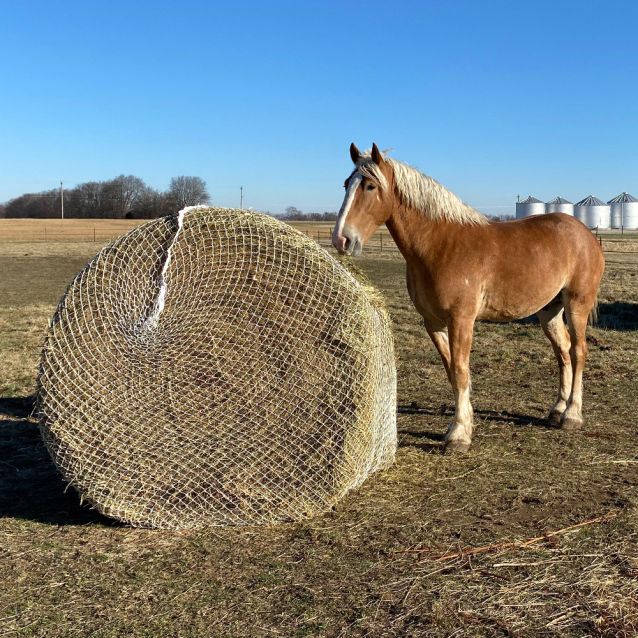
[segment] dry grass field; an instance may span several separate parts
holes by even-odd
[[[549,344],[533,322],[478,325],[473,350],[473,389],[477,424],[474,448],[464,456],[441,456],[442,437],[451,414],[451,396],[443,369],[405,292],[403,260],[394,252],[369,252],[357,262],[385,295],[393,319],[398,363],[399,452],[395,466],[371,479],[328,514],[309,521],[270,528],[219,529],[179,533],[133,529],[100,517],[62,483],[46,454],[30,412],[40,344],[49,319],[67,282],[101,245],[90,241],[9,241],[0,241],[0,555],[0,636],[286,636],[459,636],[588,636],[625,637],[638,636],[638,466],[636,417],[638,413],[638,259],[627,251],[609,255],[601,296],[600,325],[590,331],[585,391],[586,428],[573,435],[548,427],[544,417],[555,395],[556,371]]]
[[[144,222],[144,220],[93,219],[68,219],[64,220],[50,219],[43,220],[35,219],[0,219],[0,241],[55,242],[90,242],[102,244],[115,238]],[[638,231],[629,231],[622,234],[616,230],[606,230],[599,233],[601,244],[606,250],[615,252],[624,251],[638,252]],[[289,223],[325,246],[329,246],[333,224],[328,222],[298,221]],[[380,252],[390,252],[397,249],[388,231],[384,227],[377,231],[367,244],[370,249]]]

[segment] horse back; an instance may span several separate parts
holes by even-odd
[[[552,213],[510,222],[490,224],[489,231],[492,235],[493,259],[487,258],[491,265],[485,276],[485,297],[483,314],[490,318],[524,316],[534,313],[564,291],[587,295],[596,294],[604,268],[604,259],[602,250],[592,232],[578,220],[562,213]]]

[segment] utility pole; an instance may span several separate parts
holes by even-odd
[[[243,186],[240,186],[240,209],[243,210]]]
[[[64,219],[64,198],[63,183],[64,182],[60,181],[60,190],[61,210],[61,219]]]

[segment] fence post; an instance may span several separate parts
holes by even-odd
[[[93,241],[95,244],[96,240],[96,229],[94,225],[93,232]]]
[[[47,241],[47,237],[46,224],[44,227],[44,241]]]

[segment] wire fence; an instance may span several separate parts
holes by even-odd
[[[612,236],[601,234],[594,229],[595,234],[601,248],[606,252],[633,254],[638,254],[638,232],[631,236],[626,234],[622,238],[619,233],[617,236]],[[377,252],[398,253],[399,250],[391,235],[386,230],[378,231],[366,242],[365,249],[370,252]],[[303,231],[322,246],[327,247],[332,246],[332,231],[314,230]]]
[[[84,224],[77,228],[55,224],[39,224],[35,227],[16,225],[0,224],[0,241],[41,242],[70,242],[103,244],[118,238],[142,222],[117,222],[112,225],[92,225]],[[607,252],[630,254],[638,254],[638,231],[626,232],[592,229],[602,249]],[[398,248],[389,232],[384,228],[378,230],[366,243],[366,251],[377,253],[398,253]],[[318,228],[305,222],[300,224],[292,224],[323,247],[328,249],[332,244],[332,233],[330,227]]]
[[[0,225],[0,241],[49,242],[83,242],[104,243],[116,239],[138,224],[131,223],[125,226],[119,225],[112,228],[106,228],[101,225],[90,226],[85,224],[76,229],[69,227],[64,228],[60,224],[50,225],[40,225],[36,228],[25,228]],[[382,252],[398,251],[396,244],[387,230],[383,229],[376,232],[366,244],[367,249]],[[296,224],[291,224],[323,247],[330,247],[332,243],[332,231],[328,228],[308,227],[307,223]]]
[[[366,250],[374,252],[399,252],[398,248],[388,231],[378,231],[365,243]],[[305,234],[316,241],[321,246],[326,248],[332,246],[332,232],[321,230],[306,230]]]

